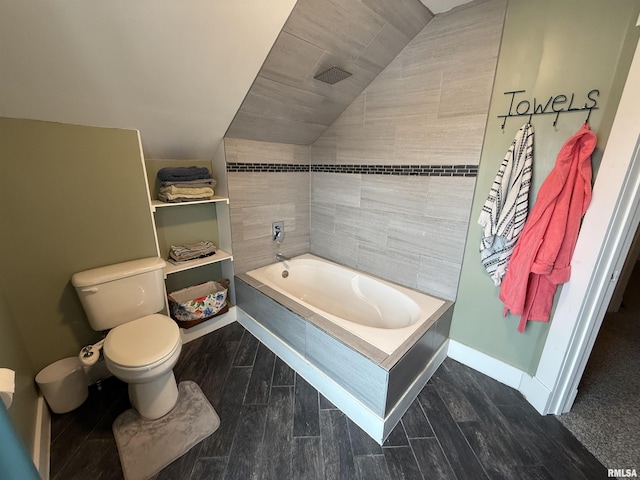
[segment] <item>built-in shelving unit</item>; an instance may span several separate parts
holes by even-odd
[[[168,262],[164,270],[165,275],[169,275],[175,273],[184,271],[210,264],[212,264],[226,260],[234,260],[231,254],[221,249],[217,249],[215,254],[206,258],[198,259],[182,262],[179,264],[175,264]]]
[[[222,145],[213,161],[191,160],[163,160],[145,159],[144,166],[148,181],[149,205],[154,222],[158,255],[167,260],[171,245],[181,245],[206,240],[211,241],[217,246],[215,255],[175,264],[168,261],[164,270],[167,293],[210,280],[228,279],[230,281],[228,297],[232,306],[228,313],[218,316],[189,329],[181,329],[181,336],[185,343],[236,320],[233,260],[231,241],[229,206],[223,148]],[[205,166],[211,170],[216,181],[215,195],[209,199],[174,203],[167,203],[155,199],[157,173],[160,168],[192,165]]]
[[[164,202],[157,200],[151,200],[152,210],[155,212],[157,208],[168,207],[178,207],[187,205],[200,204],[212,203],[221,202],[229,203],[228,197],[214,196],[209,199],[185,202],[175,203],[170,203]]]

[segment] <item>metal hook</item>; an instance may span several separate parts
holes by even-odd
[[[589,111],[586,118],[585,123],[588,124],[589,122],[590,117],[592,110],[592,108],[587,109],[589,110]]]

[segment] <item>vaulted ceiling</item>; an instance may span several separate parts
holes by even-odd
[[[434,15],[468,0],[422,0],[428,9],[417,0],[297,0],[186,0],[111,0],[103,3],[84,0],[0,0],[0,116],[133,129],[140,130],[145,156],[152,158],[210,158],[230,125],[229,134],[249,135],[245,119],[252,118],[257,132],[270,131],[281,136],[259,138],[296,143],[309,143],[365,86],[415,32]],[[320,68],[336,64],[348,70],[354,75],[332,87],[309,80]],[[289,126],[309,125],[293,137]],[[255,119],[274,124],[267,128]]]
[[[227,133],[230,137],[281,143],[310,144],[322,133],[434,16],[419,0],[373,0],[328,2],[321,0],[299,0],[274,45]],[[313,77],[332,67],[336,67],[352,75],[334,84],[328,84]]]

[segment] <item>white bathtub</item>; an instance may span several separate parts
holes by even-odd
[[[362,273],[309,254],[304,254],[289,261],[279,262],[246,273],[254,279],[295,300],[309,309],[328,319],[366,342],[391,355],[413,335],[425,323],[437,320],[435,313],[448,302]]]

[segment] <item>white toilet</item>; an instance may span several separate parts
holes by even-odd
[[[107,367],[112,374],[128,384],[129,397],[132,405],[140,415],[148,419],[157,419],[168,413],[177,404],[178,392],[173,370],[182,348],[178,325],[170,318],[158,313],[165,308],[165,293],[163,269],[165,262],[161,258],[153,257],[96,268],[74,274],[71,280],[78,294],[92,328],[99,331],[109,330],[103,345],[103,353]]]

